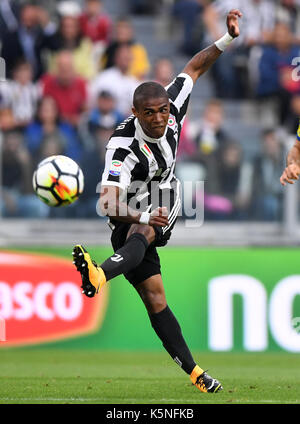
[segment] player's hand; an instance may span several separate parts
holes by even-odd
[[[300,171],[300,166],[297,164],[290,164],[292,165],[288,165],[284,170],[280,178],[280,181],[283,186],[287,185],[285,183],[294,184],[295,181],[293,180],[297,180],[299,179]]]
[[[168,217],[168,209],[165,207],[158,207],[152,212],[150,216],[149,225],[154,226],[158,226],[163,227],[168,225],[169,224]]]
[[[237,9],[232,9],[229,13],[228,12],[226,24],[227,23],[228,32],[231,36],[235,38],[239,36],[240,32],[239,29],[238,18],[240,18],[242,17],[242,13]]]

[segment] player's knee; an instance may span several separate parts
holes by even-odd
[[[155,231],[153,227],[148,225],[143,225],[135,224],[131,226],[129,231],[127,235],[127,240],[132,234],[137,233],[144,235],[144,236],[150,245],[155,239]]]
[[[166,305],[167,305],[165,295],[163,292],[159,291],[155,291],[147,289],[140,292],[141,297],[149,313],[157,313],[165,309]]]

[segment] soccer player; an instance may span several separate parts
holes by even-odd
[[[300,121],[299,124],[296,139],[294,144],[293,146],[289,151],[287,157],[286,165],[287,165],[282,174],[280,178],[280,183],[285,187],[286,183],[293,184],[294,184],[295,180],[299,180],[300,170]]]
[[[193,85],[197,80],[216,60],[239,33],[238,19],[243,15],[236,9],[230,11],[227,17],[228,32],[212,45],[196,54],[187,64],[181,73],[166,88],[155,82],[145,82],[134,91],[132,115],[117,128],[107,144],[106,163],[102,178],[100,201],[101,210],[109,217],[109,224],[112,230],[111,242],[115,253],[99,266],[92,259],[83,246],[75,245],[73,252],[74,264],[81,274],[83,293],[92,298],[103,286],[106,282],[121,274],[134,286],[145,305],[153,328],[166,350],[177,364],[189,375],[192,382],[200,391],[214,393],[222,389],[220,382],[210,376],[196,364],[182,334],[178,322],[167,304],[160,268],[160,261],[156,248],[167,244],[178,215],[180,206],[179,182],[174,174],[178,142]]]

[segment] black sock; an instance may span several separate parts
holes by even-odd
[[[153,328],[158,336],[161,340],[164,347],[173,359],[187,374],[191,374],[192,371],[196,365],[194,361],[190,351],[182,335],[181,329],[177,320],[168,306],[164,310],[158,313],[153,314],[149,314],[150,320]]]
[[[143,259],[148,246],[148,242],[144,235],[137,233],[133,233],[127,240],[123,247],[117,250],[113,255],[100,265],[104,272],[107,280],[109,280],[121,274],[128,272],[132,269],[138,266]]]

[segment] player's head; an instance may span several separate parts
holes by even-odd
[[[165,131],[168,121],[170,110],[169,96],[163,86],[155,82],[146,82],[137,87],[134,93],[132,111],[139,121],[146,135],[147,135],[153,138],[161,138]]]

